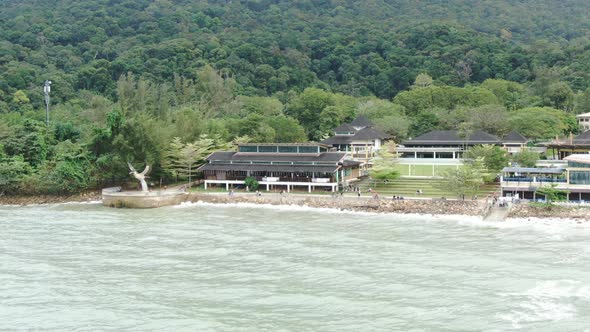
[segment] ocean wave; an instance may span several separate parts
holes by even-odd
[[[197,202],[184,202],[172,208],[190,208],[198,206],[203,206],[218,207],[221,205],[228,207],[243,208],[260,208],[281,211],[311,212],[337,213],[346,214],[380,215],[383,215],[380,213],[349,210],[344,210],[332,208],[311,207],[303,205],[291,204],[266,204],[242,202],[236,203],[215,203],[199,201]]]
[[[306,212],[366,216],[392,217],[394,220],[413,221],[424,223],[436,222],[437,223],[444,222],[472,227],[502,229],[527,229],[552,235],[556,237],[560,237],[564,234],[571,233],[572,229],[577,230],[590,231],[590,223],[577,220],[569,219],[518,218],[513,218],[502,221],[486,221],[480,216],[423,214],[411,213],[374,212],[360,211],[332,208],[312,207],[303,205],[271,204],[264,204],[247,202],[231,203],[216,203],[199,201],[197,202],[184,202],[179,205],[171,207],[176,209],[189,208],[200,206],[218,207],[222,205],[227,207],[255,209],[267,209],[277,211]],[[557,238],[558,241],[563,238]]]
[[[50,204],[53,205],[90,205],[90,204],[94,205],[98,204],[102,204],[102,200],[94,200],[92,201],[74,201],[58,203]]]
[[[544,321],[548,321],[553,322],[573,319],[577,313],[576,307],[570,303],[565,302],[573,298],[585,300],[590,300],[590,286],[583,284],[579,281],[571,280],[551,280],[538,282],[534,287],[522,293],[518,293],[500,294],[502,295],[516,299],[515,306],[507,313],[498,313],[496,317],[510,322],[514,328],[522,328],[525,323],[536,323]]]
[[[67,205],[95,205],[102,204],[102,200],[95,200],[91,201],[72,201],[62,202],[40,203],[18,204],[0,204],[0,208],[12,208],[35,207],[53,207]]]

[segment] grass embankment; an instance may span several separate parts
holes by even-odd
[[[458,165],[432,165],[410,164],[397,164],[394,168],[400,175],[405,176],[441,176],[446,171],[452,170],[456,169]]]
[[[366,192],[370,188],[381,195],[388,196],[392,196],[394,195],[408,197],[415,197],[438,198],[442,197],[451,198],[457,198],[457,194],[450,190],[444,188],[444,183],[438,179],[430,179],[400,178],[402,179],[393,180],[388,182],[368,180],[364,180],[356,185],[360,188],[362,192]],[[493,193],[498,190],[499,186],[496,184],[486,184],[481,186],[479,190],[476,194],[481,198]],[[417,190],[421,190],[423,194],[417,194]]]

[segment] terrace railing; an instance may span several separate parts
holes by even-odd
[[[256,176],[250,176],[261,182],[321,182],[325,183],[336,182],[333,177],[314,177],[316,178],[308,177],[278,177]],[[248,176],[227,176],[225,180],[237,180],[241,181],[245,180]]]
[[[534,183],[532,182],[539,183],[565,183],[568,181],[565,179],[548,178],[530,177],[504,177],[502,180],[506,182],[529,182]]]

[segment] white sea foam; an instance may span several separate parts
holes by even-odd
[[[21,207],[24,205],[14,204],[0,204],[0,208],[14,208]]]
[[[570,298],[575,298],[585,300],[590,300],[590,286],[582,284],[581,282],[572,280],[550,280],[536,283],[534,287],[522,293],[501,294],[504,296],[516,298],[516,307],[511,309],[509,313],[500,313],[496,316],[510,322],[514,328],[521,328],[523,324],[528,323],[544,321],[560,321],[573,319],[577,313],[576,307],[570,303]]]
[[[407,213],[372,212],[352,210],[332,208],[312,207],[304,205],[290,204],[285,204],[277,205],[273,204],[247,203],[242,202],[238,203],[216,203],[197,201],[199,202],[184,202],[179,205],[173,206],[173,208],[189,208],[197,206],[208,206],[215,207],[222,205],[229,207],[242,208],[261,208],[279,211],[302,212],[313,212],[320,213],[339,214],[392,217],[397,219],[424,221],[426,219],[430,221],[455,221],[459,220],[475,222],[481,221],[482,218],[478,216],[452,215],[437,215],[429,214]]]
[[[94,200],[92,201],[75,201],[61,202],[45,203],[41,203],[19,204],[6,204],[4,205],[0,204],[0,207],[42,207],[46,206],[50,207],[66,205],[93,205],[102,204],[102,200]]]
[[[535,228],[545,230],[555,230],[577,228],[581,228],[590,229],[590,223],[578,220],[571,219],[545,218],[509,218],[504,221],[487,221],[480,219],[467,219],[461,218],[460,221],[462,224],[503,229],[520,228]]]
[[[546,218],[510,218],[504,221],[485,221],[481,216],[453,215],[441,215],[433,214],[374,212],[360,211],[332,208],[312,207],[303,205],[291,204],[265,204],[245,202],[235,203],[216,203],[197,201],[199,202],[184,202],[173,207],[178,208],[187,208],[197,206],[215,206],[224,205],[229,207],[246,208],[261,208],[282,211],[303,211],[362,215],[379,216],[391,216],[408,220],[417,220],[424,221],[425,217],[429,221],[450,221],[472,226],[505,229],[528,227],[539,228],[545,231],[558,230],[566,228],[577,227],[582,227],[590,229],[590,222],[572,219]]]
[[[189,208],[197,206],[206,206],[217,207],[221,205],[229,207],[242,208],[261,208],[279,211],[292,211],[303,212],[307,211],[312,212],[351,214],[378,215],[382,215],[379,213],[348,210],[343,210],[332,208],[308,207],[310,206],[291,204],[283,204],[279,205],[242,202],[238,203],[216,203],[197,201],[199,202],[184,202],[179,205],[173,206],[173,208]]]
[[[590,225],[590,219],[580,219],[558,218],[547,218],[530,217],[526,218],[508,218],[505,222],[523,223],[546,224],[546,225],[557,224],[571,224],[586,225]]]
[[[52,204],[55,205],[85,205],[94,204],[92,205],[98,204],[102,204],[102,200],[93,200],[91,201],[73,201],[60,203]]]

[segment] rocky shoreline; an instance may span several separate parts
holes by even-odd
[[[235,203],[248,203],[278,205],[295,205],[319,208],[326,208],[360,212],[414,214],[451,215],[481,216],[484,212],[486,205],[484,201],[468,201],[434,200],[427,199],[423,200],[398,200],[376,199],[366,196],[361,197],[339,196],[334,197],[328,196],[265,194],[258,196],[254,194],[245,194],[232,196],[227,195],[200,193],[191,193],[187,199],[190,202],[202,202],[222,204]]]
[[[73,202],[80,202],[101,201],[102,196],[100,191],[91,191],[70,195],[38,195],[32,196],[6,195],[0,196],[0,205],[24,205],[47,204],[51,204]]]
[[[259,196],[254,193],[241,193],[233,195],[218,193],[193,192],[186,196],[186,202],[201,202],[221,204],[246,203],[278,205],[294,205],[318,208],[336,209],[345,211],[405,214],[483,216],[486,212],[487,205],[485,201],[468,201],[429,199],[408,199],[402,200],[378,199],[368,196],[361,197],[295,194],[264,193]],[[519,204],[512,207],[507,219],[524,219],[531,218],[572,220],[577,221],[590,221],[590,207],[576,206],[557,206],[549,210],[543,207],[526,204]],[[0,196],[0,205],[23,205],[53,204],[71,202],[87,202],[98,201],[102,199],[100,191],[90,191],[80,194],[64,196],[50,195],[28,196]]]
[[[540,206],[536,206],[529,204],[520,204],[513,207],[507,218],[522,219],[534,217],[534,218],[553,219],[566,219],[578,221],[590,221],[590,207],[586,206],[555,206],[549,209]]]

